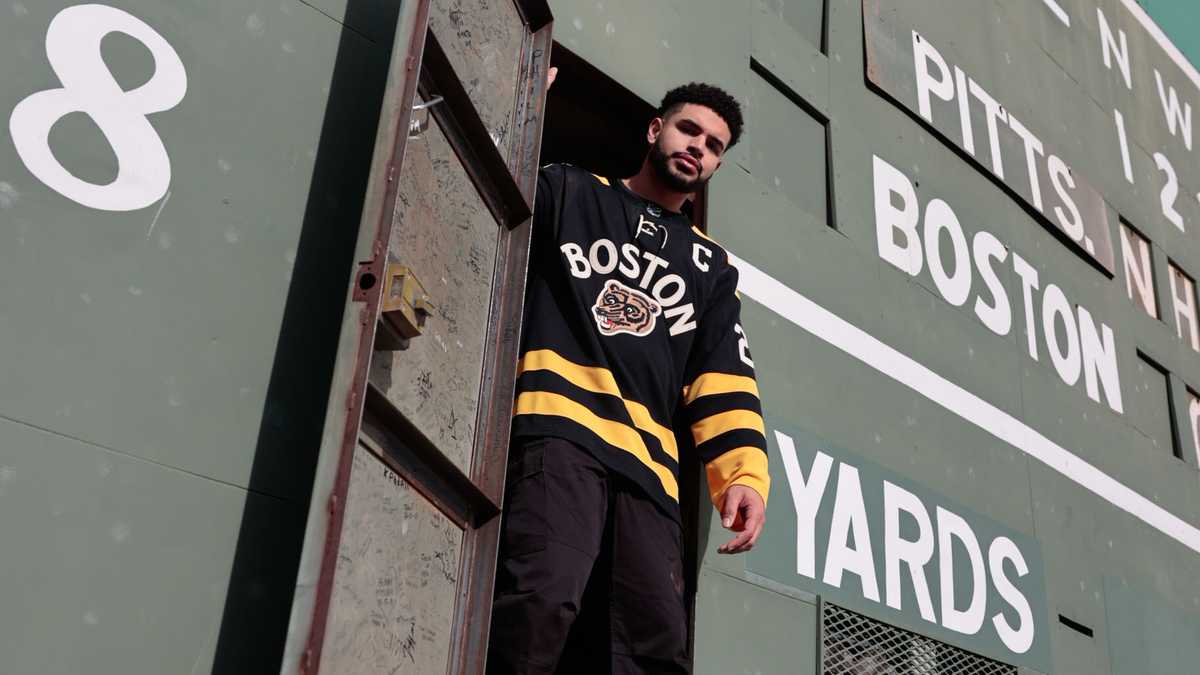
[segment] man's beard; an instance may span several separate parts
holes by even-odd
[[[691,194],[697,192],[707,182],[708,178],[703,178],[699,175],[693,178],[672,172],[669,163],[671,158],[661,147],[659,139],[650,147],[649,156],[650,164],[655,174],[667,188],[675,192]]]

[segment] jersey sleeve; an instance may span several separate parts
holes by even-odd
[[[547,238],[552,241],[557,239],[561,209],[564,199],[564,193],[566,181],[564,166],[560,164],[549,164],[542,167],[538,173],[537,185],[534,200],[534,228],[535,236]]]
[[[689,426],[698,457],[705,465],[711,499],[719,510],[726,491],[733,485],[745,485],[757,491],[766,503],[770,484],[763,421],[753,363],[740,321],[740,300],[736,293],[738,274],[736,268],[726,262],[721,269],[706,311],[702,316],[697,337],[687,363],[682,394],[683,417]]]

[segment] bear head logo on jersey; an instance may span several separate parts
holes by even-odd
[[[605,284],[592,308],[600,332],[604,335],[609,336],[621,333],[629,333],[636,336],[646,336],[654,329],[656,318],[661,312],[660,305],[640,291],[629,287],[618,281],[609,279]]]

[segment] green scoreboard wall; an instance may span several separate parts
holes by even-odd
[[[748,124],[743,142],[730,151],[709,189],[708,230],[739,262],[746,325],[763,395],[774,476],[766,529],[756,549],[742,557],[717,556],[714,549],[726,536],[714,518],[703,542],[696,635],[697,672],[813,672],[884,657],[861,643],[857,656],[830,635],[842,610],[894,627],[910,643],[918,637],[1028,673],[1189,673],[1200,645],[1200,477],[1194,421],[1199,413],[1200,355],[1194,278],[1200,273],[1200,172],[1191,109],[1200,105],[1200,77],[1170,36],[1198,12],[1182,4],[1146,3],[1165,31],[1133,0],[973,0],[951,3],[902,0],[772,0],[633,3],[554,1],[556,39],[651,103],[677,83],[703,79],[728,87],[743,103]]]

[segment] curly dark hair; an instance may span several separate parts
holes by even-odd
[[[743,120],[740,103],[722,88],[704,83],[693,82],[672,89],[665,94],[657,111],[657,116],[665,119],[687,103],[705,106],[717,113],[729,127],[731,136],[728,147],[735,145],[740,138],[743,128]]]

